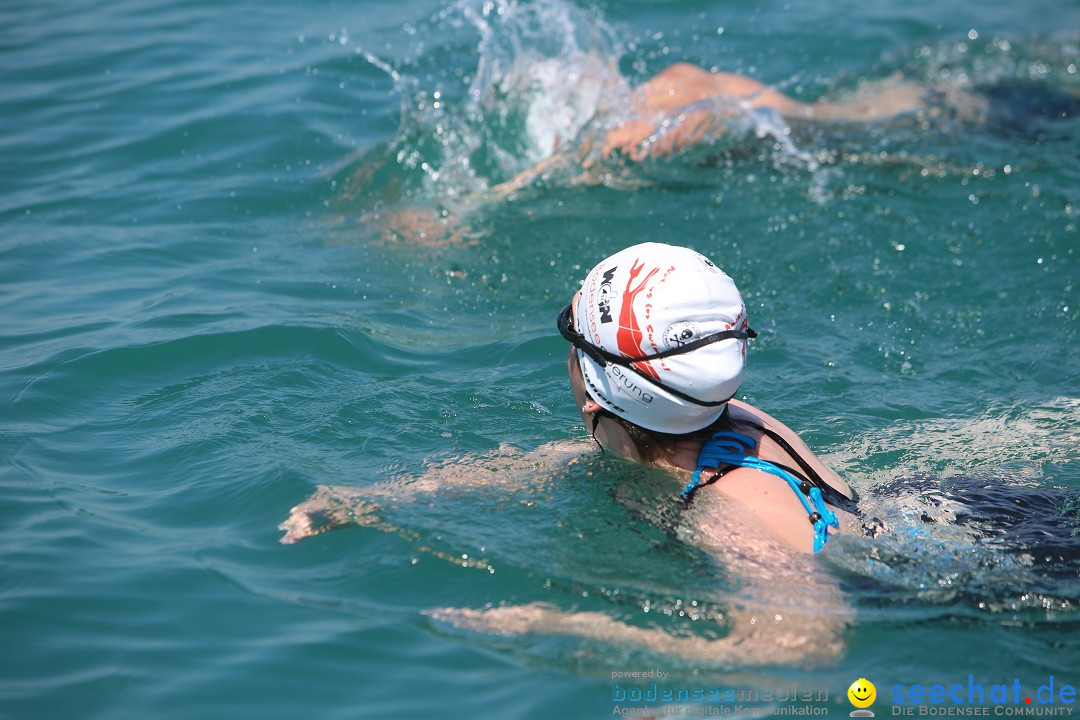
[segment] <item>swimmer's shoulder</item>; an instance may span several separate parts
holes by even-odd
[[[800,437],[786,425],[759,408],[737,400],[731,400],[728,404],[731,417],[737,422],[742,421],[762,426],[776,433],[832,487],[850,499],[853,495],[852,491],[840,476],[817,457]],[[788,464],[787,452],[768,436],[763,435],[759,440],[759,456],[766,460]]]

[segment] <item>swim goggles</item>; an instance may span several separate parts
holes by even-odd
[[[656,353],[635,357],[625,357],[608,351],[591,343],[573,327],[573,307],[571,302],[560,313],[557,320],[557,326],[560,334],[576,348],[587,355],[601,367],[606,367],[609,363],[628,368],[644,379],[663,388],[665,392],[683,400],[703,407],[715,407],[725,405],[731,398],[719,401],[703,401],[664,385],[654,378],[647,376],[634,367],[635,363],[650,361],[687,353],[722,340],[731,339],[745,340],[756,337],[757,333],[748,327],[745,331],[739,330],[726,330]]]

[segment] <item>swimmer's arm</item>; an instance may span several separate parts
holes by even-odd
[[[409,501],[419,496],[451,491],[489,489],[511,486],[520,490],[528,490],[546,482],[554,468],[575,461],[586,447],[582,441],[563,441],[546,444],[529,453],[522,453],[507,445],[488,453],[469,455],[451,461],[429,465],[420,476],[386,479],[366,486],[320,485],[311,496],[291,509],[289,516],[278,528],[286,532],[279,542],[291,544],[308,537],[346,526],[362,526],[394,530],[378,516],[379,504],[396,501]]]
[[[501,199],[532,184],[554,170],[573,161],[581,162],[585,170],[574,180],[575,184],[599,183],[600,176],[592,172],[597,160],[616,152],[639,162],[649,155],[668,155],[723,132],[723,114],[693,106],[711,98],[724,97],[756,107],[770,107],[786,115],[801,112],[808,107],[748,77],[729,73],[712,73],[688,63],[678,63],[665,69],[635,90],[631,117],[607,131],[602,143],[595,145],[586,139],[575,154],[555,153],[509,180],[492,187],[489,195],[494,199]],[[592,154],[595,148],[601,149],[599,155]]]
[[[592,172],[597,160],[616,154],[639,162],[648,157],[668,156],[724,133],[727,118],[745,108],[774,110],[786,118],[819,121],[871,122],[926,109],[928,87],[894,78],[869,85],[850,97],[837,101],[801,102],[761,82],[739,74],[709,71],[689,63],[675,63],[635,89],[627,118],[607,131],[598,147],[602,152],[593,156],[591,143],[584,143],[578,159],[585,167],[577,182],[597,182],[600,175]],[[490,194],[497,200],[530,185],[558,165],[570,159],[565,153],[556,153],[510,180],[493,187]]]
[[[738,111],[740,107],[773,109],[785,116],[809,113],[809,107],[749,77],[731,73],[712,72],[688,63],[676,63],[657,74],[636,90],[632,109],[633,117],[608,132],[605,140],[603,156],[617,153],[639,162],[647,156],[667,156],[723,133],[725,118]],[[707,104],[713,100],[730,100],[730,108]]]
[[[866,86],[850,97],[836,101],[801,102],[754,79],[733,73],[712,72],[688,63],[678,63],[665,69],[638,88],[633,117],[608,132],[603,155],[616,152],[639,162],[647,156],[666,156],[687,148],[724,132],[724,119],[740,105],[747,108],[774,110],[786,118],[819,121],[872,122],[926,109],[929,88],[922,84],[891,78]],[[708,106],[708,101],[725,99],[735,103],[734,107]]]
[[[730,576],[738,579],[738,595],[729,597],[731,608],[726,615],[728,633],[724,637],[676,636],[660,628],[644,628],[630,625],[601,612],[566,612],[541,603],[483,609],[439,608],[426,612],[435,619],[469,630],[507,636],[532,634],[573,636],[621,647],[643,649],[696,662],[723,665],[753,666],[782,665],[804,667],[832,662],[845,652],[844,633],[852,612],[836,582],[811,554],[792,551],[762,532],[755,520],[730,503],[711,503],[691,511],[688,541],[715,557]],[[721,504],[729,509],[720,513]]]
[[[849,97],[836,101],[800,102],[752,78],[731,73],[711,72],[687,63],[679,63],[664,70],[642,86],[640,94],[642,111],[673,113],[710,98],[731,98],[753,108],[771,109],[786,117],[816,120],[843,120],[867,122],[889,118],[904,113],[925,109],[929,87],[923,84],[904,80],[897,76],[866,85]]]
[[[521,172],[511,179],[495,185],[490,189],[490,197],[495,200],[501,200],[514,193],[544,178],[545,174],[552,172],[568,162],[568,158],[560,154],[554,154],[542,160],[535,165]]]
[[[728,636],[713,639],[697,636],[675,636],[662,629],[631,626],[600,612],[564,612],[542,603],[477,610],[462,608],[442,608],[426,611],[429,616],[460,628],[504,636],[516,636],[528,634],[573,636],[621,647],[644,649],[694,662],[730,666],[795,666],[803,668],[832,662],[842,656],[844,649],[842,633],[845,624],[840,619],[820,616],[780,616],[775,614],[740,612],[733,618]]]

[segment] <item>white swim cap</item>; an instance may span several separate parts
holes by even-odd
[[[569,328],[569,307],[560,318],[560,330],[578,349],[579,362],[589,396],[612,413],[646,429],[665,433],[682,434],[705,428],[721,416],[724,407],[740,386],[745,364],[746,338],[755,336],[748,326],[745,307],[735,283],[706,257],[690,249],[658,243],[643,243],[623,250],[601,262],[587,276],[573,314],[573,329]],[[649,358],[630,363],[624,358]]]

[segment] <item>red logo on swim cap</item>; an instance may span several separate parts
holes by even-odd
[[[641,281],[636,287],[631,288],[632,283],[644,268],[644,263],[639,263],[636,258],[630,270],[626,287],[624,291],[620,310],[619,327],[617,333],[617,343],[620,353],[625,357],[635,357],[642,354],[641,343],[643,335],[633,309],[633,302],[637,295],[644,290],[647,283],[660,269],[654,267]],[[634,368],[658,381],[660,375],[647,363],[635,363]]]

